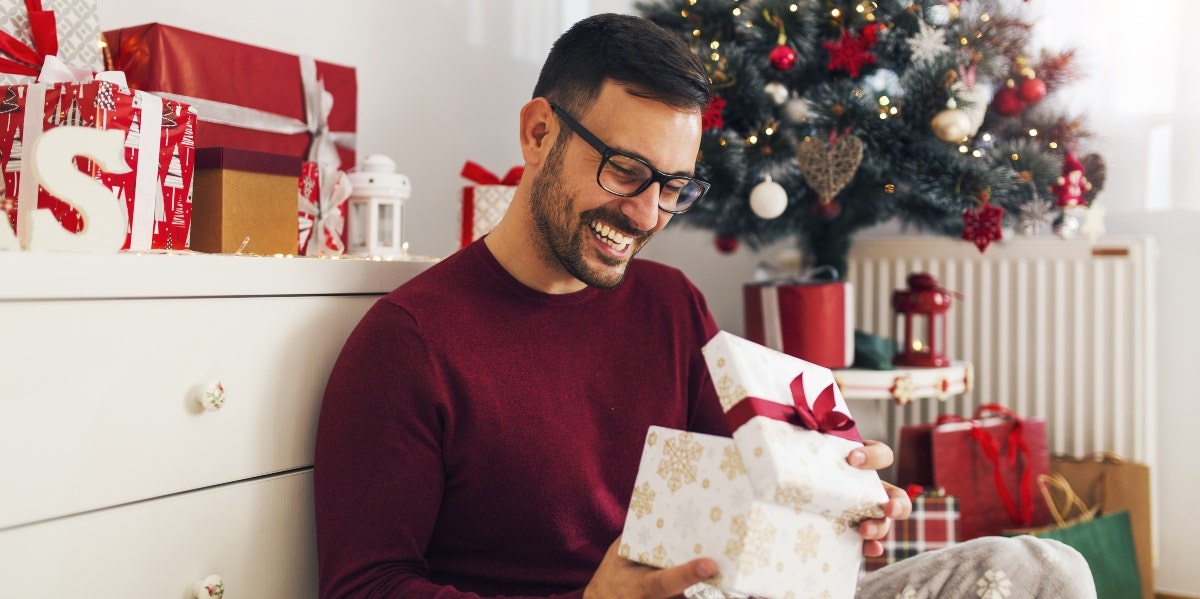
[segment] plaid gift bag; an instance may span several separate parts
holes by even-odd
[[[877,557],[865,557],[862,571],[870,572],[920,553],[950,546],[958,542],[959,509],[957,497],[946,495],[942,489],[924,491],[917,486],[915,496],[911,497],[913,506],[911,518],[894,521],[888,535],[883,541],[884,553]],[[910,495],[915,491],[910,488]]]

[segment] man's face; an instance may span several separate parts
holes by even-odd
[[[554,261],[576,279],[590,286],[605,288],[615,287],[623,280],[629,262],[651,237],[669,222],[671,215],[658,209],[659,185],[654,183],[635,197],[620,197],[606,191],[597,184],[596,175],[601,159],[600,154],[577,135],[571,135],[564,144],[556,142],[545,164],[532,181],[531,214],[543,247],[543,260]],[[609,146],[643,158],[662,172],[692,174],[700,139],[701,121],[699,112],[684,112],[655,101],[630,95],[620,86],[610,83],[605,86],[593,107],[584,115],[572,115]]]

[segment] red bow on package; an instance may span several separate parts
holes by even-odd
[[[863,442],[850,415],[835,410],[836,403],[833,383],[824,389],[810,408],[806,397],[802,380],[803,371],[790,384],[793,401],[792,406],[754,397],[746,397],[727,411],[726,416],[731,426],[735,430],[756,416],[765,416],[772,419],[787,422],[796,426],[858,442]]]
[[[945,414],[938,417],[937,424],[949,422],[969,422],[971,426],[970,437],[978,443],[986,459],[992,464],[995,484],[1002,502],[1012,522],[1019,526],[1029,526],[1033,520],[1032,481],[1031,470],[1028,466],[1032,454],[1025,440],[1023,430],[1024,420],[1011,410],[997,404],[981,404],[977,410],[974,419],[970,420],[951,414]],[[1026,463],[1019,483],[1020,507],[1013,499],[1005,484],[1001,466],[1001,442],[987,431],[979,422],[987,413],[996,413],[1014,420],[1014,425],[1007,438],[1007,448],[1004,465],[1010,467],[1017,466],[1018,453],[1025,458]]]
[[[471,161],[467,161],[460,173],[462,177],[481,185],[505,185],[514,186],[518,184],[523,173],[523,166],[516,166],[510,169],[506,174],[503,179],[499,177],[494,173],[475,162]]]
[[[0,53],[12,58],[0,57],[0,72],[22,75],[37,76],[46,57],[58,54],[58,42],[56,18],[53,11],[43,10],[40,0],[25,0],[30,23],[30,31],[33,42],[33,49],[6,32],[0,31]]]

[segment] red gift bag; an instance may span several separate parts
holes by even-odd
[[[1046,525],[1050,520],[1045,502],[1033,500],[1033,486],[1038,476],[1050,472],[1045,423],[1041,418],[1022,418],[1007,408],[994,404],[983,404],[972,419],[943,414],[935,424],[908,425],[901,429],[897,468],[897,483],[901,486],[912,484],[943,488],[947,494],[958,497],[960,506],[960,540],[968,540],[982,536],[997,535],[1008,529]]]

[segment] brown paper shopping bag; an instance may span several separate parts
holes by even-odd
[[[1051,458],[1051,471],[1062,475],[1084,502],[1092,506],[1097,506],[1102,515],[1125,511],[1129,511],[1141,582],[1143,599],[1154,599],[1153,546],[1152,542],[1150,474],[1148,465],[1126,460],[1110,451],[1079,457],[1056,455]]]

